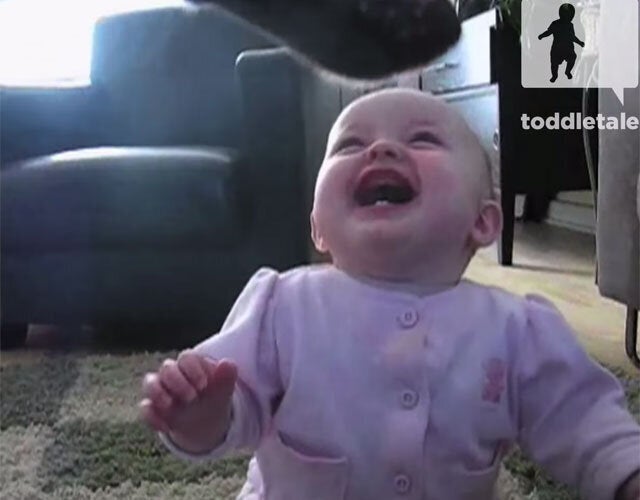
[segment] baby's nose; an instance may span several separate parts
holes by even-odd
[[[368,151],[368,159],[371,161],[387,158],[394,159],[400,159],[403,154],[400,146],[396,143],[392,141],[380,140],[371,145]]]

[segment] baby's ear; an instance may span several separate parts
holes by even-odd
[[[327,252],[328,250],[324,241],[318,230],[315,220],[313,212],[310,214],[311,234],[312,240],[317,251],[321,253]]]
[[[496,200],[487,199],[482,201],[482,205],[479,213],[469,235],[471,242],[474,248],[485,247],[491,245],[497,239],[501,232],[503,223],[503,216],[501,206]]]

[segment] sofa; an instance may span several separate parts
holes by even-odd
[[[57,100],[54,89],[38,94],[38,121],[31,124],[16,102],[25,102],[25,91],[2,90],[2,144],[7,150],[0,173],[1,275],[1,347],[8,348],[23,344],[28,323],[103,326],[112,329],[143,329],[189,327],[205,336],[218,329],[248,277],[263,265],[284,269],[307,262],[308,215],[304,211],[304,183],[299,166],[303,153],[303,130],[296,78],[285,78],[294,68],[290,58],[272,58],[269,65],[256,71],[251,57],[238,57],[246,48],[271,48],[271,43],[236,20],[216,10],[187,11],[178,7],[116,15],[100,20],[95,29],[90,89],[81,92],[88,105],[73,104],[73,126],[84,131],[77,146],[54,132],[64,118],[59,108],[68,96]],[[51,144],[39,142],[37,130],[55,139]],[[199,338],[176,339],[175,346],[197,342]],[[37,144],[36,155],[29,155],[29,135]],[[56,111],[47,116],[43,98]]]

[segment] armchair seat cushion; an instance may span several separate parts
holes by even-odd
[[[230,248],[240,239],[243,224],[238,181],[240,158],[236,151],[222,148],[186,147],[114,147],[84,149],[35,158],[12,166],[2,172],[1,197],[2,253],[109,251],[187,249],[191,251]]]

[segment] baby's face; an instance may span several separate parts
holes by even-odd
[[[330,253],[335,263],[346,269],[389,262],[394,268],[410,267],[420,260],[449,258],[456,259],[469,253],[469,233],[477,218],[482,201],[490,196],[490,179],[481,146],[462,118],[443,102],[419,92],[395,89],[371,94],[354,103],[339,117],[330,133],[325,157],[318,176],[311,219],[314,241],[319,251]]]

